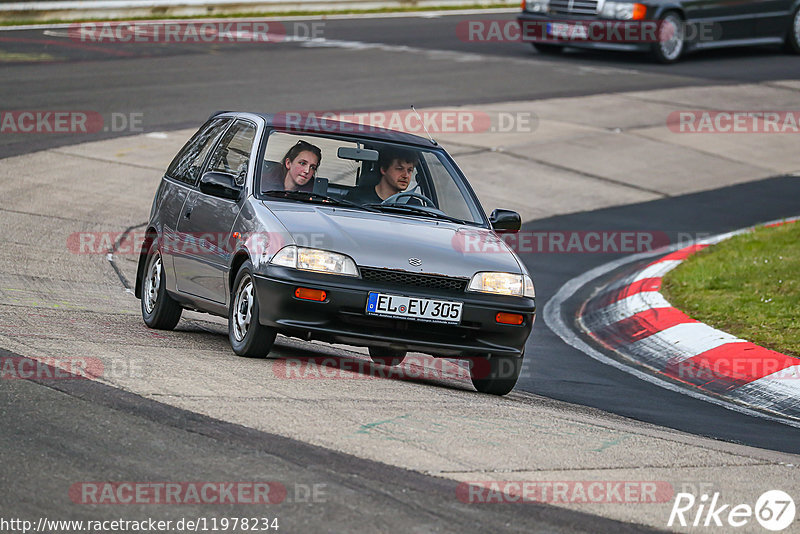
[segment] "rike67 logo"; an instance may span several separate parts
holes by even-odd
[[[667,524],[669,528],[678,525],[684,527],[724,527],[728,532],[732,528],[738,528],[750,524],[753,518],[764,528],[770,531],[782,531],[793,523],[796,511],[795,504],[791,496],[780,490],[765,491],[757,500],[754,507],[746,503],[735,504],[725,503],[718,491],[711,496],[704,494],[698,499],[692,493],[677,493]]]

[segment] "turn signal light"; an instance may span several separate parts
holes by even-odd
[[[323,290],[314,289],[298,287],[295,292],[295,297],[301,299],[322,302],[327,299],[327,293]]]
[[[646,5],[639,3],[633,3],[633,13],[632,20],[643,20],[645,17],[647,9]]]
[[[513,325],[521,325],[524,321],[524,317],[520,314],[500,312],[496,316],[496,321],[497,323]]]

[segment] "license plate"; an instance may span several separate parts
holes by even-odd
[[[573,24],[556,22],[547,24],[547,32],[549,36],[568,39],[585,39],[588,37],[586,27],[581,24]]]
[[[423,298],[384,294],[370,291],[366,307],[366,314],[401,318],[419,321],[460,324],[463,304],[462,302],[436,300]]]

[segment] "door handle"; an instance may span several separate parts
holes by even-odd
[[[190,209],[186,211],[184,216],[186,219],[190,219],[191,213],[192,210]]]

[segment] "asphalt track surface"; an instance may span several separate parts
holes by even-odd
[[[784,79],[800,72],[800,59],[769,49],[726,50],[695,55],[675,66],[663,67],[638,56],[590,52],[571,52],[561,59],[543,58],[519,43],[468,43],[456,38],[456,23],[474,18],[508,20],[510,15],[359,19],[326,22],[324,37],[339,44],[309,47],[301,43],[227,45],[154,45],[104,44],[90,47],[38,30],[0,32],[0,49],[23,59],[5,63],[0,94],[5,110],[63,109],[142,114],[145,132],[195,126],[216,109],[296,110],[401,108],[413,103],[420,107],[582,95],[629,90]],[[289,479],[302,483],[304,471],[310,470],[309,483],[324,480],[336,498],[324,506],[295,503],[279,512],[316,529],[328,523],[331,531],[376,531],[374,527],[424,523],[444,531],[469,531],[479,524],[492,525],[494,531],[625,531],[628,526],[575,512],[542,507],[504,505],[485,508],[461,506],[451,498],[454,484],[212,420],[95,384],[63,385],[8,381],[0,390],[1,447],[19,459],[3,471],[5,488],[12,482],[42,496],[15,513],[33,515],[52,506],[48,494],[64,491],[65,481],[101,479],[114,469],[126,480],[177,479],[203,465],[210,480]],[[651,385],[593,360],[566,345],[539,320],[527,349],[526,374],[516,387],[545,396],[592,407],[687,432],[779,451],[799,452],[797,429],[743,415]],[[800,212],[800,184],[796,178],[776,178],[703,193],[528,222],[526,230],[628,229],[701,234],[722,232]],[[522,257],[536,275],[538,301],[543,304],[567,280],[619,256],[603,254],[542,254]],[[0,158],[128,132],[99,132],[91,137],[0,135]],[[354,43],[381,43],[388,46],[362,48],[358,54],[346,52]],[[435,59],[443,50],[458,61],[418,61],[422,57]],[[367,495],[360,510],[347,495]],[[202,510],[180,509],[170,513],[202,515]],[[59,466],[57,478],[46,471],[54,461]],[[365,517],[379,508],[382,518]],[[98,507],[95,515],[113,514]]]
[[[480,507],[455,500],[457,483],[354,457],[177,409],[90,381],[7,381],[0,390],[0,445],[4,452],[3,487],[13,495],[0,506],[0,517],[67,519],[85,517],[101,521],[120,519],[139,521],[151,518],[176,522],[181,519],[252,517],[278,519],[279,532],[387,532],[424,528],[432,532],[481,532],[490,524],[493,532],[630,532],[651,531],[642,527],[543,505],[494,504]],[[137,504],[127,506],[83,505],[84,512],[76,516],[73,503],[62,498],[76,481],[88,482],[113,478],[130,481],[196,481],[200,472],[206,481],[284,481],[285,499],[263,507],[246,504],[216,504],[210,512],[208,504],[157,506]]]

